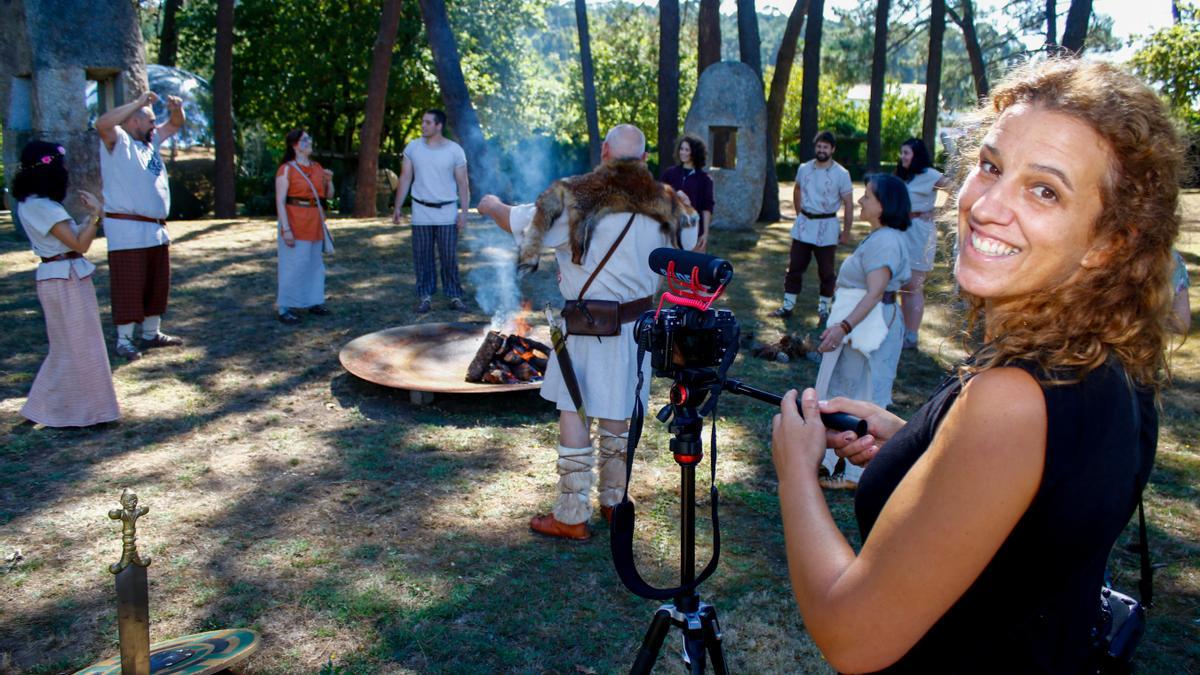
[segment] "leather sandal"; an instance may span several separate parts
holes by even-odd
[[[611,527],[614,508],[613,506],[607,506],[601,505],[600,509],[602,517]]]
[[[551,514],[534,516],[530,521],[530,528],[533,532],[545,536],[576,541],[588,541],[592,535],[586,524],[582,523],[569,525],[560,522]]]

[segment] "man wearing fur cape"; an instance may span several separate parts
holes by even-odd
[[[591,537],[588,522],[592,515],[591,488],[595,480],[593,469],[598,468],[600,505],[604,518],[611,518],[612,507],[620,501],[625,486],[627,429],[637,383],[634,323],[642,311],[650,308],[661,278],[647,267],[649,252],[665,245],[691,250],[697,240],[696,215],[685,199],[656,183],[645,165],[645,136],[633,125],[618,125],[608,133],[601,149],[602,165],[588,175],[556,182],[535,204],[508,206],[490,194],[479,202],[479,212],[493,218],[502,229],[511,232],[520,249],[530,237],[542,237],[542,246],[554,249],[560,276],[559,287],[564,298],[576,299],[589,278],[609,251],[614,251],[588,288],[585,299],[614,300],[623,303],[621,335],[606,337],[567,335],[566,342],[585,410],[598,420],[598,466],[590,435],[590,420],[581,420],[557,359],[552,356],[541,391],[542,397],[555,403],[561,415],[557,465],[559,494],[551,514],[535,516],[530,522],[531,530],[549,536],[583,541]],[[555,189],[568,208],[554,215],[546,231],[534,233],[535,211]],[[638,393],[646,403],[650,379],[648,358],[643,389]],[[633,215],[633,223],[619,245],[612,249]],[[581,263],[572,262],[573,250],[582,242],[586,247],[575,252]],[[666,222],[659,216],[669,211],[677,215]],[[577,213],[581,203],[589,207],[589,213]],[[589,222],[587,234],[570,229],[582,227]]]

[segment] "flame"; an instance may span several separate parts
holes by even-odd
[[[510,321],[511,328],[507,333],[519,336],[528,336],[533,328],[526,318],[531,312],[532,305],[530,301],[523,301],[521,309]]]

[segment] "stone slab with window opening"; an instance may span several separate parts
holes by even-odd
[[[105,101],[116,106],[134,98],[147,88],[143,46],[134,2],[95,3],[89,0],[57,0],[50,2],[31,0],[7,0],[0,24],[0,113],[3,117],[3,165],[16,169],[23,144],[32,138],[56,141],[65,146],[72,187],[100,193],[98,136],[89,126],[85,94],[88,80],[104,81],[113,93]],[[82,215],[72,189],[65,203],[76,218]],[[6,170],[5,177],[10,184],[16,170]]]
[[[685,122],[685,132],[704,139],[709,151],[709,171],[713,179],[715,205],[712,223],[714,229],[742,229],[752,227],[760,212],[767,168],[767,114],[762,82],[752,68],[740,62],[721,62],[708,67],[702,75]]]

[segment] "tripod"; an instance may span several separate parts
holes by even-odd
[[[702,394],[695,402],[689,401],[688,388],[677,379],[671,390],[671,403],[658,414],[659,419],[665,421],[668,414],[673,414],[669,427],[672,434],[670,448],[681,471],[681,542],[680,593],[656,610],[630,672],[632,674],[649,674],[657,659],[666,635],[672,625],[679,627],[684,635],[684,658],[693,675],[705,673],[706,655],[711,657],[714,671],[719,675],[728,673],[721,641],[721,632],[715,607],[702,601],[695,589],[695,467],[703,459],[702,432],[703,420],[695,408],[704,399]]]

